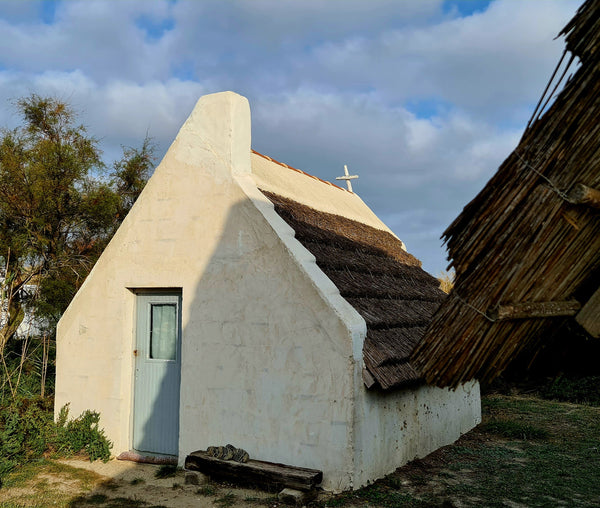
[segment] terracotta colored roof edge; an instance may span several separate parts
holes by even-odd
[[[275,163],[281,166],[299,173],[314,179],[323,183],[329,185],[346,192],[350,192],[350,191],[328,181],[322,179],[315,176],[293,167],[285,163],[276,160],[266,155],[260,153],[253,149],[250,149],[252,153],[264,158],[265,159]]]

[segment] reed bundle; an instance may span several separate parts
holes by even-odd
[[[296,238],[315,256],[317,264],[336,286],[340,293],[364,319],[367,325],[367,335],[362,349],[365,366],[381,388],[385,390],[422,382],[418,372],[410,365],[409,357],[416,344],[421,340],[426,326],[445,295],[439,288],[439,281],[421,269],[421,262],[403,249],[400,241],[390,233],[347,218],[315,210],[299,203],[266,191],[262,191],[273,203],[278,214],[294,229]]]
[[[456,276],[454,290],[436,313],[422,341],[415,349],[412,360],[427,382],[441,386],[454,386],[473,378],[488,381],[499,375],[524,347],[536,345],[543,335],[577,312],[577,301],[584,305],[598,288],[600,277],[600,211],[589,203],[573,202],[571,190],[579,184],[591,189],[600,189],[600,0],[588,0],[561,33],[566,36],[566,49],[580,59],[581,64],[547,112],[532,122],[525,132],[518,146],[484,188],[464,209],[443,235]],[[510,320],[510,308],[530,309],[529,317],[514,313]],[[509,319],[498,319],[499,309],[508,314]]]

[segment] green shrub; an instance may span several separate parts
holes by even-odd
[[[100,459],[106,462],[110,457],[111,442],[107,440],[103,430],[99,429],[99,423],[100,417],[99,413],[88,410],[84,411],[78,418],[68,421],[68,405],[62,408],[56,425],[57,429],[57,444],[67,449],[72,453],[77,453],[84,451],[89,457],[91,461]]]
[[[7,406],[0,408],[0,456],[4,459],[22,458],[27,459],[39,457],[46,451],[48,442],[52,442],[55,432],[51,406],[49,401],[39,398],[19,399]]]
[[[37,397],[35,398],[17,398],[9,404],[0,407],[0,478],[20,463],[38,458],[46,454],[65,456],[82,452],[86,453],[92,461],[98,459],[109,460],[111,444],[106,437],[103,430],[99,429],[99,414],[92,411],[86,411],[79,417],[68,421],[68,406],[63,406],[55,423],[53,419],[52,400]]]

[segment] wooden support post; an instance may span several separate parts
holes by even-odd
[[[600,338],[600,286],[583,307],[576,317],[576,321],[594,338]]]
[[[580,303],[575,300],[567,301],[517,303],[505,304],[489,309],[487,314],[492,319],[497,320],[518,319],[541,318],[551,317],[570,316],[575,316],[581,307]]]
[[[581,183],[576,183],[569,191],[567,197],[569,202],[576,204],[581,204],[600,209],[600,190],[589,187]]]

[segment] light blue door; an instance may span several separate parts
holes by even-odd
[[[133,433],[133,449],[151,454],[170,455],[178,455],[181,348],[181,295],[177,293],[137,293],[136,357],[135,362]]]

